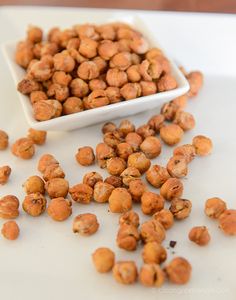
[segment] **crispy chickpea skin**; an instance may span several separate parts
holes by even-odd
[[[195,148],[196,154],[200,156],[204,156],[209,155],[212,151],[213,145],[211,139],[207,137],[202,135],[198,135],[193,138],[192,144]]]
[[[89,90],[88,84],[83,80],[79,78],[76,78],[71,81],[70,86],[71,94],[74,96],[79,98],[82,97],[86,96],[88,94]]]
[[[104,80],[100,79],[92,79],[91,81],[90,79],[89,86],[89,87],[91,91],[98,90],[105,90],[107,86]]]
[[[164,116],[165,120],[169,121],[173,121],[175,117],[179,107],[173,102],[172,101],[165,103],[161,108],[161,114]],[[177,122],[176,124],[178,124]]]
[[[66,115],[67,115],[83,111],[84,109],[83,102],[80,98],[76,97],[68,97],[64,103],[63,104],[63,114]]]
[[[145,183],[140,179],[135,179],[129,182],[129,187],[128,191],[129,191],[132,197],[133,201],[137,202],[141,202],[141,198],[146,190],[147,190],[147,187]]]
[[[131,64],[131,54],[128,52],[119,52],[112,57],[110,61],[110,67],[112,68],[116,67],[123,71],[127,69]]]
[[[0,199],[0,218],[7,219],[13,219],[19,216],[19,201],[17,197],[13,195],[6,195]]]
[[[157,93],[157,88],[155,83],[151,81],[140,81],[140,84],[142,92],[142,96],[146,96],[151,95]]]
[[[137,269],[135,262],[131,261],[118,261],[120,262],[116,262],[112,270],[114,279],[119,283],[124,284],[133,284],[137,279],[138,274]]]
[[[128,161],[127,163],[128,167],[134,167],[138,169],[141,174],[142,174],[148,170],[151,164],[150,160],[146,156],[145,154],[141,152],[136,152],[138,153],[134,153],[129,156]]]
[[[219,228],[227,235],[236,235],[236,210],[232,209],[227,209],[220,215],[219,220]]]
[[[104,247],[100,247],[102,248],[97,248],[93,254],[92,253],[92,257],[93,263],[96,269],[99,273],[105,273],[111,271],[114,265],[115,261],[115,255],[113,251],[108,248]]]
[[[47,166],[43,174],[43,179],[46,181],[48,181],[54,178],[63,178],[65,177],[65,173],[64,172],[60,166],[59,164],[52,164],[48,166]]]
[[[188,73],[186,77],[188,81],[190,86],[190,91],[189,89],[188,96],[191,97],[196,96],[201,88],[203,84],[203,74],[201,72],[197,71],[193,71],[193,72]]]
[[[141,88],[139,84],[140,83],[126,83],[120,90],[120,92],[122,96],[125,100],[129,100],[134,99],[141,96]]]
[[[116,130],[117,129],[116,125],[112,122],[108,122],[104,124],[102,128],[102,133],[105,134],[109,132],[112,132]]]
[[[0,150],[5,150],[8,146],[8,142],[9,138],[6,132],[2,130],[0,130]]]
[[[138,65],[132,65],[127,69],[126,73],[127,71],[128,80],[134,83],[135,82],[139,82],[141,79],[141,74],[140,74]]]
[[[168,162],[167,165],[167,169],[169,173],[172,177],[181,178],[186,176],[188,172],[188,169],[187,162],[184,156],[174,155],[176,156],[171,157]]]
[[[123,133],[118,129],[115,130],[111,132],[108,132],[104,134],[103,139],[106,144],[113,148],[115,148],[117,147],[119,143],[123,142],[124,138],[123,137]]]
[[[38,167],[37,167],[39,172],[44,173],[46,169],[49,165],[59,164],[59,163],[55,158],[53,155],[49,154],[45,154],[41,156],[38,163]]]
[[[145,222],[141,225],[140,233],[143,243],[154,242],[161,243],[165,238],[166,237],[165,230],[161,223],[153,219],[150,220]]]
[[[70,72],[74,69],[75,65],[75,61],[74,60],[69,54],[67,51],[63,51],[63,52],[55,54],[53,58],[54,66],[55,70],[58,71]]]
[[[94,201],[101,203],[109,202],[108,201],[108,200],[111,194],[114,189],[114,186],[105,182],[98,181],[94,186],[94,191],[93,195]]]
[[[26,69],[31,61],[34,57],[33,50],[33,44],[29,41],[22,41],[17,44],[15,55],[15,60],[17,64]]]
[[[76,185],[75,185],[69,189],[69,193],[70,193],[72,199],[76,202],[80,203],[87,204],[91,202],[93,198],[93,188],[86,184],[78,184]]]
[[[63,197],[64,199],[67,195],[69,190],[69,185],[68,181],[63,178],[54,178],[48,181],[47,180],[45,187],[48,194],[51,199],[56,198]]]
[[[96,57],[92,59],[94,60],[92,60],[97,66],[99,70],[99,73],[102,74],[104,73],[107,68],[107,62],[99,56]]]
[[[94,91],[90,93],[87,99],[87,109],[91,109],[108,105],[109,104],[109,100],[107,96],[106,97],[106,92],[103,90],[94,90]]]
[[[113,68],[108,70],[106,76],[106,80],[109,85],[109,86],[114,87],[121,87],[128,82],[128,78],[126,72],[124,71],[122,71],[117,68]]]
[[[33,110],[34,118],[38,121],[44,121],[49,120],[57,116],[58,109],[59,109],[59,114],[58,116],[60,116],[60,109],[62,112],[62,107],[59,101],[56,101],[59,103],[51,102],[56,100],[42,100],[33,104]],[[58,104],[58,107],[57,106]]]
[[[11,150],[14,155],[20,158],[25,159],[30,159],[34,156],[35,152],[35,149],[34,144],[32,140],[28,138],[20,138],[12,145]]]
[[[120,226],[117,236],[116,241],[118,247],[128,251],[132,251],[136,250],[139,239],[139,233],[137,229],[134,225],[124,224]]]
[[[210,235],[206,226],[196,226],[191,229],[188,235],[190,241],[194,242],[195,243],[200,246],[204,246],[208,244],[210,241]]]
[[[126,164],[125,160],[119,157],[113,157],[108,160],[106,165],[108,173],[115,176],[119,176],[126,168]]]
[[[155,242],[149,242],[144,245],[142,253],[142,256],[144,263],[149,264],[153,264],[151,263],[158,264],[158,265],[162,263],[166,260],[167,257],[167,253],[165,248],[159,243],[154,241]]]
[[[83,236],[89,236],[97,232],[99,225],[96,215],[89,213],[84,213],[86,214],[81,214],[75,217],[75,218],[73,222],[73,232],[76,233],[77,233]]]
[[[174,217],[175,218],[178,220],[181,220],[186,218],[190,215],[192,206],[191,202],[189,200],[176,198],[171,201],[171,203],[170,210]]]
[[[53,71],[51,62],[43,58],[39,61],[38,61],[31,65],[27,73],[30,78],[41,82],[48,80],[52,77]]]
[[[71,75],[66,73],[63,71],[58,71],[54,72],[54,73],[52,77],[52,81],[54,84],[58,84],[63,86],[64,84],[64,86],[68,86],[72,79]]]
[[[66,86],[62,86],[58,84],[54,84],[54,83],[50,85],[48,89],[47,94],[49,97],[50,98],[54,97],[57,100],[61,102],[64,102],[69,96],[69,88]]]
[[[139,179],[137,178],[141,177],[141,174],[137,168],[133,167],[129,167],[127,168],[122,172],[120,176],[121,176],[122,180],[124,185],[129,186],[130,183],[134,180]]]
[[[79,66],[77,72],[78,77],[79,77],[84,80],[91,80],[97,78],[99,75],[99,70],[96,64],[92,61],[84,61],[86,62],[82,62]]]
[[[125,224],[130,225],[132,225],[136,227],[137,229],[139,225],[139,216],[135,211],[131,210],[129,211],[124,213],[120,216],[119,220],[119,224],[120,226]]]
[[[18,83],[17,88],[18,91],[25,95],[29,94],[35,91],[39,91],[41,88],[41,87],[40,83],[35,81],[35,80],[27,78],[24,78]]]
[[[149,126],[151,125],[145,124],[137,128],[136,133],[138,134],[144,139],[150,136],[154,136],[155,135],[155,131]]]
[[[132,209],[132,198],[129,192],[124,188],[115,188],[112,192],[109,198],[109,208],[112,213],[123,213]]]
[[[179,125],[173,124],[169,124],[171,125],[166,125],[162,127],[161,126],[160,132],[160,136],[161,138],[166,144],[171,146],[176,144],[179,143],[183,136],[183,132],[184,133],[182,129]]]
[[[97,182],[103,182],[103,178],[102,177],[99,173],[95,172],[88,172],[90,173],[86,173],[83,178],[83,183],[88,185],[92,188],[94,187]]]
[[[40,215],[45,211],[47,202],[46,198],[41,194],[38,192],[34,193],[32,193],[26,196],[23,201],[22,206],[24,211],[28,214],[34,217],[36,217]]]
[[[167,276],[171,283],[183,285],[181,284],[185,284],[190,280],[192,268],[189,262],[184,258],[180,257],[175,257],[165,268],[165,269]]]
[[[115,188],[119,187],[123,187],[121,186],[123,185],[122,178],[118,176],[114,176],[112,175],[108,177],[103,181],[111,185]]]
[[[92,148],[88,146],[86,146],[78,149],[78,153],[76,154],[76,158],[77,162],[83,166],[88,166],[93,164],[95,160],[95,157],[94,152]]]
[[[175,116],[173,123],[178,125],[185,131],[193,129],[195,126],[195,120],[193,115],[187,112],[182,111],[178,111]]]
[[[143,54],[147,52],[149,46],[147,41],[142,37],[135,37],[132,40],[131,44],[130,42],[130,47],[135,53],[139,54]]]
[[[1,167],[0,168],[0,185],[3,185],[7,183],[9,179],[11,172],[11,168],[8,166],[3,166]]]
[[[146,180],[154,187],[159,188],[170,178],[170,174],[168,173],[167,169],[159,165],[154,165],[150,167],[146,173]]]
[[[97,55],[97,51],[98,43],[95,41],[89,38],[82,38],[80,42],[79,50],[80,54],[81,54],[85,57],[90,59],[96,56]]]
[[[7,221],[7,222],[3,224],[1,231],[2,235],[7,239],[10,240],[16,240],[18,238],[20,231],[19,227],[15,221]]]
[[[128,143],[132,147],[134,152],[138,151],[143,140],[141,136],[135,132],[131,132],[130,134],[129,132],[125,138],[126,143]]]
[[[120,89],[117,87],[109,87],[111,86],[107,87],[105,91],[106,93],[107,98],[109,99],[109,103],[112,104],[119,102],[120,102],[122,97],[121,98]]]
[[[156,115],[155,115],[149,119],[148,123],[147,123],[150,127],[152,129],[157,133],[159,133],[161,127],[163,126],[165,118],[162,114],[158,114]]]
[[[189,163],[195,158],[196,154],[196,152],[194,146],[190,144],[186,144],[175,148],[173,152],[173,155],[176,156],[183,156],[187,162],[188,163]]]
[[[166,209],[162,209],[154,214],[153,217],[156,220],[161,223],[166,230],[172,227],[174,223],[174,219],[173,215],[170,211]]]
[[[145,154],[147,158],[152,159],[160,155],[161,153],[161,144],[160,140],[156,137],[152,136],[147,136],[149,137],[146,137],[140,146],[141,151]]]
[[[104,40],[102,41],[101,41],[98,47],[98,52],[100,57],[105,60],[108,60],[116,54],[118,53],[118,44],[110,40]]]
[[[45,192],[45,184],[43,180],[38,176],[30,176],[25,182],[23,185],[24,191],[25,191],[27,195],[34,193],[38,193],[37,192],[43,195]]]
[[[183,185],[181,181],[179,179],[175,178],[168,178],[162,186],[161,185],[160,193],[166,200],[170,201],[174,199],[175,198],[181,197],[181,196],[183,192]]]
[[[168,74],[167,74],[163,76],[158,80],[157,85],[157,87],[159,92],[162,92],[174,89],[177,87],[177,83],[175,79],[172,75]]]
[[[164,207],[164,198],[161,196],[152,192],[146,191],[145,191],[142,196],[141,199],[141,208],[143,213],[148,215],[152,215],[158,211],[162,210]]]
[[[127,134],[131,132],[135,132],[135,127],[133,123],[130,123],[132,122],[126,119],[124,119],[124,121],[123,119],[119,125],[119,131],[121,131],[125,137],[126,135],[127,137]]]
[[[108,24],[103,24],[105,25],[100,25],[100,26],[96,28],[96,30],[100,35],[103,40],[114,40],[116,36],[116,32],[112,25]]]
[[[115,152],[113,148],[109,146],[105,143],[99,143],[96,147],[96,159],[97,157],[98,164],[101,168],[105,168],[106,166],[107,160],[113,157],[115,157]]]
[[[60,197],[52,199],[48,206],[47,211],[48,215],[55,221],[63,221],[69,218],[72,213],[72,210],[71,205],[72,205],[71,201],[62,197]]]
[[[221,199],[217,197],[212,197],[214,198],[207,199],[205,203],[205,214],[209,217],[213,219],[218,219],[223,212],[224,214],[224,212],[227,208],[226,202]]]
[[[131,145],[125,142],[118,144],[116,150],[116,152],[118,156],[126,161],[127,161],[128,157],[133,153],[133,149]]]
[[[47,133],[46,131],[36,130],[32,128],[31,127],[28,131],[28,138],[33,139],[31,140],[35,143],[33,144],[39,145],[43,145],[46,141]]]
[[[165,274],[164,272],[158,264],[152,263],[150,264],[145,264],[141,267],[139,275],[139,281],[140,281],[142,285],[149,287],[153,287],[153,286],[157,287],[161,287],[164,283],[165,279]]]

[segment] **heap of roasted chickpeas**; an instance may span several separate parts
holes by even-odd
[[[63,30],[54,27],[48,32],[46,40],[43,39],[43,31],[38,27],[32,26],[28,28],[26,39],[18,43],[15,54],[15,62],[26,70],[26,75],[18,84],[18,91],[29,96],[32,105],[34,117],[37,121],[45,121],[63,115],[67,115],[119,102],[170,90],[177,88],[177,83],[171,72],[170,63],[159,48],[150,48],[148,43],[141,33],[127,24],[121,23],[109,23],[111,24],[97,25],[88,24],[82,25],[76,25],[69,29]]]

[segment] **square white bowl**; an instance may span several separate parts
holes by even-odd
[[[124,16],[125,17],[110,14],[109,19],[104,14],[104,20],[101,12],[98,12],[97,20],[93,16],[92,23],[97,24],[112,22],[116,21],[125,22],[131,25],[142,33],[147,39],[151,47],[158,47],[163,51],[170,62],[172,75],[174,76],[177,82],[178,86],[177,88],[169,91],[157,93],[152,95],[140,97],[135,99],[105,106],[68,115],[63,116],[45,121],[39,122],[34,119],[31,105],[28,97],[18,92],[19,99],[23,108],[24,113],[30,127],[40,130],[66,131],[80,128],[117,118],[133,115],[144,111],[159,107],[164,103],[184,94],[188,91],[189,87],[188,82],[174,62],[166,55],[166,53],[154,37],[141,18],[135,15],[130,17]],[[10,41],[2,44],[2,50],[14,80],[15,87],[22,80],[25,74],[25,70],[15,63],[14,56],[17,41]],[[91,23],[91,18],[87,14],[87,23]],[[75,19],[75,24],[78,22]]]

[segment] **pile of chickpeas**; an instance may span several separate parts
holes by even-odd
[[[102,126],[103,141],[97,145],[95,150],[89,146],[80,147],[75,155],[75,161],[82,166],[90,166],[97,163],[100,168],[106,169],[109,175],[104,179],[100,173],[95,171],[84,174],[82,181],[71,187],[66,179],[66,175],[58,160],[52,154],[45,154],[39,159],[37,167],[42,176],[34,175],[26,180],[23,185],[26,195],[22,203],[23,210],[31,217],[37,217],[46,212],[54,221],[63,221],[69,218],[72,213],[73,203],[88,204],[93,202],[108,204],[110,213],[120,213],[116,241],[117,247],[127,251],[136,251],[139,245],[143,245],[141,254],[143,262],[139,272],[135,261],[116,261],[114,251],[106,247],[97,248],[92,254],[92,260],[97,272],[104,273],[111,271],[116,281],[123,284],[131,284],[139,280],[144,286],[153,287],[161,287],[167,279],[173,284],[186,284],[191,277],[192,266],[187,259],[182,257],[176,257],[163,267],[167,257],[167,252],[162,243],[166,238],[169,229],[177,222],[187,218],[191,213],[192,205],[190,200],[183,198],[184,186],[182,180],[188,173],[188,165],[197,156],[206,156],[211,153],[213,146],[211,139],[205,136],[199,135],[194,137],[191,143],[174,147],[172,155],[165,166],[152,164],[151,160],[161,155],[163,143],[170,146],[176,146],[181,140],[185,131],[191,130],[195,125],[195,120],[192,114],[188,113],[184,109],[189,99],[198,94],[203,82],[203,75],[198,71],[188,73],[181,68],[190,85],[190,89],[188,93],[163,105],[159,114],[152,116],[146,123],[136,128],[134,124],[128,120],[122,120],[119,126],[110,121]],[[62,32],[57,29],[52,30],[49,35],[49,42],[41,43],[42,36],[38,29],[33,28],[29,29],[27,43],[35,44],[33,49],[43,53],[48,57],[47,48],[51,51],[52,43],[59,40],[63,48],[75,43],[80,50],[75,53],[81,57],[87,52],[80,49],[82,40],[72,35],[77,29],[79,36],[85,33],[89,34],[93,45],[97,45],[98,41],[93,35],[101,37],[105,40],[114,33],[114,38],[108,42],[113,44],[119,33],[120,39],[114,43],[120,43],[127,46],[127,38],[121,38],[121,34],[130,34],[130,28],[117,25],[104,25],[100,29],[85,25]],[[205,203],[205,213],[208,217],[218,220],[219,227],[226,235],[236,235],[236,210],[227,208],[227,203],[218,197],[208,199]],[[20,202],[15,195],[6,195],[0,199],[0,218],[9,219],[2,227],[2,235],[9,240],[16,240],[20,231],[18,224],[13,220],[18,217]],[[19,139],[11,146],[12,154],[22,159],[30,159],[34,154],[36,145],[43,145],[46,140],[46,132],[29,129],[27,137]],[[83,236],[89,236],[96,233],[99,229],[100,225],[96,215],[91,213],[85,213],[76,216],[73,221],[72,231]],[[199,225],[190,229],[188,239],[201,247],[208,244],[211,238],[207,226]],[[11,174],[11,169],[8,165],[0,167],[0,184],[6,184]],[[0,129],[0,150],[8,149],[8,134]],[[140,224],[140,216],[132,208],[134,203],[139,204],[143,214],[149,216],[148,220]],[[55,52],[53,59],[61,63],[60,55],[69,55],[69,48],[67,54],[59,53],[59,60]],[[41,100],[34,103],[41,103],[58,100]],[[154,192],[149,190],[149,185],[160,191]],[[169,247],[174,247],[177,241],[172,241]],[[32,57],[30,57],[24,67],[31,63]],[[40,64],[44,62],[44,58],[34,63]],[[116,60],[110,60],[110,68],[111,62],[115,64]],[[48,204],[46,193],[50,199]],[[104,41],[99,45],[108,43]],[[136,65],[129,67],[135,69]],[[108,52],[114,48],[108,48]],[[96,55],[95,49],[92,55]],[[39,74],[48,74],[43,72]]]
[[[43,39],[43,32],[41,28],[34,26],[28,28],[26,39],[17,44],[15,55],[15,60],[18,65],[25,69],[26,73],[24,78],[18,83],[18,91],[29,96],[32,105],[34,117],[37,121],[44,121],[64,115],[67,115],[115,103],[174,89],[177,87],[177,83],[171,72],[170,62],[159,48],[150,48],[148,43],[141,33],[127,24],[121,23],[111,23],[102,25],[94,25],[90,24],[76,25],[69,29],[63,30],[54,27],[48,32],[46,40]]]

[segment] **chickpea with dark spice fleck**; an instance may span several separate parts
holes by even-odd
[[[188,167],[187,162],[184,156],[174,155],[176,156],[171,157],[168,162],[167,165],[167,169],[169,173],[172,177],[181,178],[186,176],[188,172]]]
[[[175,103],[171,101],[172,102],[168,102],[164,104],[161,108],[161,114],[164,116],[165,120],[169,121],[173,121],[176,115],[177,111],[180,108]]]
[[[59,221],[60,222],[65,220],[69,218],[72,213],[72,210],[71,205],[72,205],[71,201],[62,197],[60,197],[52,199],[48,206],[47,211],[48,215],[55,221]]]
[[[207,228],[205,227],[207,226],[196,226],[191,229],[188,236],[190,241],[194,242],[195,243],[200,246],[204,246],[208,244],[210,241],[210,236]]]
[[[158,211],[162,210],[164,207],[164,198],[161,196],[152,192],[146,191],[145,191],[142,196],[141,199],[141,208],[143,213],[148,215],[152,215]]]
[[[76,97],[81,98],[85,96],[89,93],[89,87],[87,83],[83,80],[79,78],[76,78],[72,80],[70,84],[70,90],[72,95]]]
[[[192,205],[190,201],[186,199],[182,199],[176,198],[171,201],[171,205],[169,209],[173,215],[175,219],[180,220],[187,218],[190,214],[191,213]]]
[[[91,109],[108,105],[109,104],[109,100],[104,90],[94,90],[94,91],[90,93],[87,99],[87,108],[85,105],[85,108],[87,109]],[[85,102],[84,100],[84,106],[85,104]]]
[[[143,195],[145,191],[146,193],[147,188],[146,184],[140,179],[135,179],[129,182],[129,187],[128,191],[129,191],[132,197],[132,200],[135,202],[141,202],[141,198]]]
[[[137,229],[138,228],[133,225],[132,225],[125,224],[121,225],[117,234],[116,242],[118,247],[128,251],[132,251],[136,250],[138,244],[139,238],[139,233]]]
[[[35,152],[35,149],[34,144],[32,140],[28,138],[20,138],[12,145],[11,150],[14,155],[20,158],[25,159],[30,159],[34,156]]]
[[[120,175],[124,184],[124,185],[129,186],[130,183],[134,180],[139,179],[137,178],[141,177],[141,174],[137,168],[133,167],[129,167],[125,169],[121,174],[122,175]]]
[[[86,184],[77,184],[75,185],[69,189],[69,193],[70,193],[72,199],[76,202],[84,204],[88,204],[92,201],[93,197],[93,188]]]
[[[174,225],[174,217],[172,213],[168,210],[166,209],[162,209],[154,214],[153,217],[156,220],[161,223],[166,230],[170,228]]]
[[[103,203],[108,202],[108,200],[111,194],[115,187],[105,182],[98,181],[94,186],[94,191],[93,195],[94,201],[98,202],[99,203]]]
[[[40,91],[42,89],[42,85],[38,82],[32,79],[28,78],[24,78],[18,83],[17,88],[17,90],[22,93],[22,94],[27,95],[35,91]]]
[[[136,226],[134,227],[139,227],[139,216],[135,211],[131,210],[129,211],[124,213],[120,216],[119,220],[119,224],[120,226],[124,224],[131,225]]]
[[[118,87],[114,87],[110,86],[106,88],[105,92],[110,104],[112,104],[117,103],[121,101],[122,97],[120,93],[120,89]]]
[[[150,220],[145,222],[141,225],[140,231],[140,235],[143,242],[143,243],[154,242],[162,243],[166,236],[164,226],[163,228],[162,224],[157,221],[153,219]]]
[[[94,188],[95,184],[98,182],[103,182],[103,178],[102,177],[99,173],[95,172],[91,172],[84,174],[83,179],[83,183],[88,185],[92,188]]]
[[[169,124],[171,125],[166,125],[162,127],[161,126],[160,132],[160,136],[161,138],[166,144],[171,146],[176,144],[179,143],[183,136],[183,132],[184,133],[181,127],[175,124]]]
[[[108,160],[106,165],[108,173],[115,176],[119,176],[126,168],[126,164],[125,160],[119,157],[113,157]]]
[[[139,275],[139,280],[144,286],[151,287],[161,287],[164,283],[166,277],[164,272],[158,264],[153,263],[151,264],[145,264],[141,267]]]
[[[146,173],[146,179],[150,184],[156,188],[160,188],[170,177],[170,175],[167,170],[167,169],[159,165],[154,165],[150,167]]]
[[[171,201],[175,198],[181,197],[183,192],[183,185],[181,181],[179,179],[175,178],[168,178],[162,186],[161,185],[160,193],[166,200]]]
[[[227,208],[226,202],[221,199],[217,197],[213,197],[215,198],[206,199],[208,200],[205,203],[205,210],[204,210],[206,215],[211,218],[215,219],[219,219],[220,216]]]
[[[104,134],[103,139],[106,144],[113,148],[115,148],[119,145],[118,144],[124,141],[123,134],[118,128],[117,130],[111,131],[113,132],[108,132]]]
[[[89,166],[93,164],[95,160],[95,156],[92,148],[88,146],[86,146],[78,149],[78,153],[76,154],[76,158],[77,162],[83,166]]]
[[[19,227],[15,221],[7,221],[7,222],[3,224],[1,231],[2,235],[7,239],[10,240],[16,240],[18,238],[20,231]]]
[[[73,232],[76,233],[77,233],[83,236],[89,236],[97,232],[99,225],[96,215],[89,213],[84,213],[86,214],[81,214],[76,217],[75,218],[73,222]]]
[[[147,158],[152,159],[160,155],[161,153],[161,148],[162,148],[160,140],[156,137],[152,136],[147,136],[149,137],[146,137],[140,146],[140,150],[145,154]]]
[[[46,182],[45,188],[48,194],[51,199],[56,198],[63,197],[64,199],[67,195],[69,190],[69,185],[68,181],[63,178],[54,178]]]
[[[165,271],[170,282],[176,284],[181,284],[179,285],[185,284],[190,280],[192,268],[189,262],[184,258],[180,257],[177,257],[173,259],[172,260],[165,268]]]
[[[124,188],[115,188],[112,192],[109,198],[109,208],[112,213],[123,213],[127,211],[132,209],[132,198],[129,192]]]
[[[0,167],[0,185],[3,185],[7,183],[11,174],[11,168],[8,166],[4,166]]]
[[[115,261],[115,253],[108,248],[102,247],[101,248],[97,248],[93,254],[92,253],[92,258],[94,265],[96,269],[99,273],[104,273],[108,272],[113,268]]]
[[[32,193],[26,196],[23,201],[22,206],[24,211],[28,214],[34,217],[36,217],[42,214],[46,209],[47,200],[46,199],[43,195],[38,192],[36,193]]]
[[[150,264],[153,263],[158,264],[158,265],[164,262],[167,258],[167,253],[165,248],[159,243],[154,241],[155,242],[149,242],[144,245],[142,253],[142,256],[144,263]]]
[[[137,152],[132,154],[131,154],[128,159],[127,165],[129,166],[127,167],[133,167],[137,168],[140,172],[142,174],[148,170],[151,164],[150,159],[146,157],[147,156],[143,153],[141,152]]]
[[[112,270],[113,272],[113,276],[117,282],[121,283],[122,284],[133,284],[137,279],[138,274],[137,269],[135,262],[131,261],[118,261],[120,262],[116,262]]]
[[[112,122],[108,122],[104,124],[102,128],[102,133],[105,134],[109,132],[112,132],[116,130],[117,129],[116,125]]]

